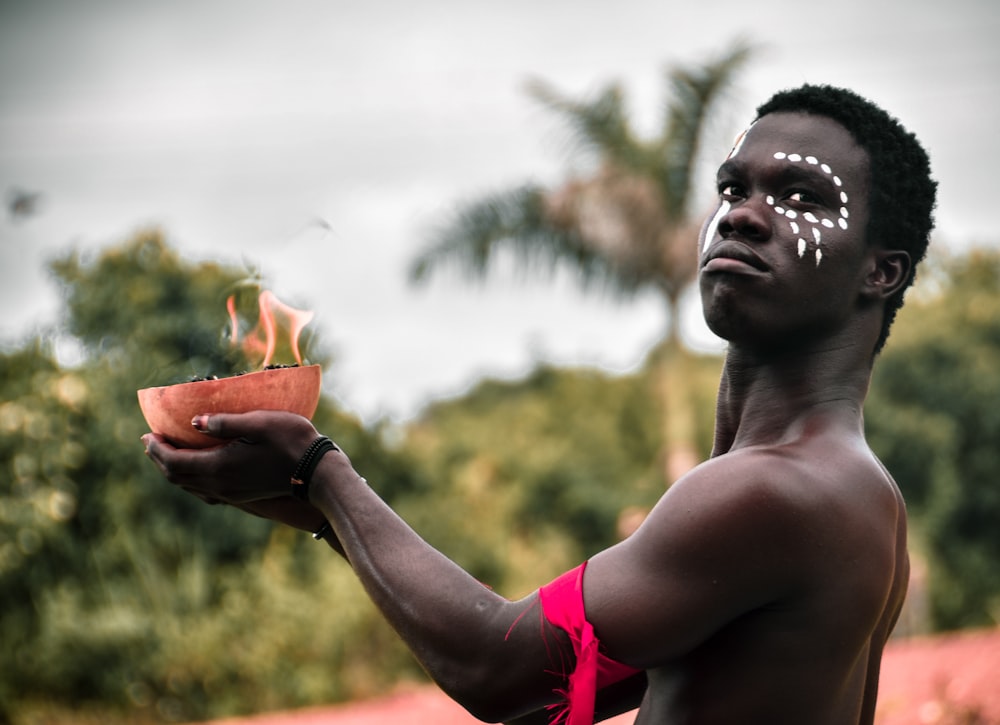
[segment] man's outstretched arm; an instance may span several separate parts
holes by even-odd
[[[576,663],[569,635],[543,619],[538,592],[513,603],[490,590],[426,542],[392,511],[356,472],[344,452],[333,450],[321,459],[311,478],[310,503],[332,527],[336,540],[370,597],[435,681],[455,699],[482,720],[514,720],[554,703]],[[768,577],[745,560],[749,551],[760,552],[760,542],[747,546],[748,511],[759,507],[742,495],[723,505],[702,493],[707,490],[727,498],[732,492],[733,470],[718,477],[731,485],[702,487],[695,479],[674,485],[634,537],[593,558],[583,580],[587,616],[612,657],[639,668],[655,667],[689,650],[763,594]],[[261,412],[239,415],[217,415],[200,422],[210,434],[233,442],[204,451],[177,450],[158,437],[147,437],[148,453],[173,483],[205,499],[243,505],[288,495],[290,472],[317,433],[309,421],[289,414]],[[609,712],[635,707],[639,687],[629,697],[609,705]],[[719,463],[701,469],[693,478],[702,478]]]
[[[540,626],[515,626],[521,618],[537,624],[537,593],[514,603],[493,592],[423,540],[356,473],[343,453],[336,451],[325,456],[314,474],[309,497],[330,523],[350,563],[369,596],[439,686],[479,718],[491,721],[508,719],[551,703],[558,680],[546,672],[552,666],[548,647],[565,647],[565,640],[554,629],[544,635]]]
[[[312,476],[309,508],[316,520],[305,521],[301,512],[274,506],[274,499],[282,496],[291,508],[296,501],[288,498],[290,475],[301,455],[318,433],[308,420],[287,414],[261,411],[242,415],[218,415],[196,419],[196,426],[227,444],[204,450],[176,449],[160,436],[144,436],[148,454],[171,482],[206,501],[227,503],[307,529],[327,519],[332,527],[331,545],[345,556],[376,605],[440,687],[480,719],[499,721],[534,712],[559,699],[555,691],[565,684],[553,663],[572,663],[573,653],[566,634],[552,626],[543,627],[536,593],[514,603],[497,595],[423,540],[385,504],[352,467],[346,455],[338,449],[325,454]]]

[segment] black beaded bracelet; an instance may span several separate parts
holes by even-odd
[[[322,457],[329,451],[338,450],[336,445],[326,436],[319,436],[310,445],[299,461],[290,480],[292,495],[300,500],[308,501],[308,491],[311,477]]]
[[[316,531],[312,533],[313,538],[318,541],[324,539],[326,535],[330,533],[332,529],[332,527],[329,521],[325,521]]]

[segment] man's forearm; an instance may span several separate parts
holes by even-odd
[[[325,456],[313,478],[309,499],[324,513],[354,570],[372,600],[435,681],[454,698],[476,715],[493,719],[542,706],[552,698],[553,682],[545,673],[547,656],[540,634],[517,629],[516,636],[508,637],[517,618],[534,604],[534,596],[515,604],[494,593],[426,542],[395,513],[350,466],[345,457],[333,454]]]

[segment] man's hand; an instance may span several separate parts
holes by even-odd
[[[256,513],[272,518],[267,512],[292,518],[285,523],[299,522],[298,528],[306,528],[305,513],[258,502],[289,496],[291,476],[299,459],[318,434],[309,419],[294,414],[272,411],[257,411],[244,414],[222,414],[195,417],[193,426],[207,435],[219,439],[219,445],[205,449],[178,449],[160,435],[147,434],[142,437],[148,456],[154,461],[168,481],[209,503],[224,503],[245,508],[249,504],[255,504]]]

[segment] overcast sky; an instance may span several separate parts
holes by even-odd
[[[618,80],[642,129],[657,125],[665,67],[710,59],[744,36],[762,47],[719,117],[705,150],[705,194],[710,192],[709,174],[759,103],[776,90],[808,82],[849,86],[883,105],[926,143],[941,186],[937,236],[942,244],[996,243],[993,169],[1000,168],[1000,16],[994,0],[808,3],[756,2],[687,3],[644,0],[477,3],[469,0],[343,2],[339,0],[152,2],[144,0],[0,1],[0,194],[20,189],[43,194],[34,216],[0,219],[0,342],[12,343],[56,321],[59,295],[43,273],[44,261],[72,247],[91,250],[119,243],[139,228],[157,225],[186,257],[259,266],[272,289],[286,301],[316,309],[318,331],[337,356],[326,376],[328,390],[364,418],[410,416],[429,398],[455,394],[482,375],[518,376],[538,360],[627,370],[636,366],[667,324],[658,300],[652,297],[625,304],[581,295],[570,277],[522,282],[502,271],[484,285],[468,284],[445,272],[424,289],[406,285],[407,263],[455,203],[532,179],[554,184],[567,169],[566,133],[523,90],[528,78],[543,78],[566,93],[585,97]]]

